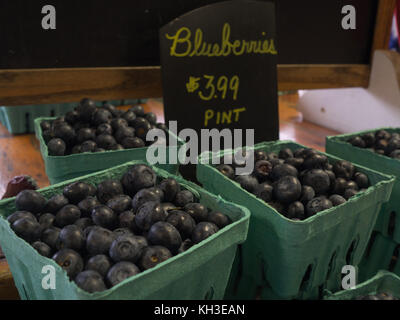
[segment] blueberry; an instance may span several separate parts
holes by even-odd
[[[333,207],[333,205],[331,201],[325,197],[324,196],[320,196],[313,199],[307,203],[306,208],[307,217],[313,216],[317,213]]]
[[[235,175],[234,168],[233,170],[232,166],[225,164],[221,164],[219,165],[215,168],[223,174],[230,179],[234,179]]]
[[[107,255],[101,254],[91,257],[87,262],[85,268],[85,270],[92,270],[98,272],[104,278],[107,274],[112,265],[112,263]]]
[[[112,124],[107,123],[103,123],[99,125],[96,130],[96,135],[101,135],[103,134],[108,135],[112,135],[113,133],[113,129],[111,125]]]
[[[380,130],[375,133],[375,138],[378,139],[389,140],[391,138],[391,134],[385,130]]]
[[[157,187],[153,187],[146,189],[149,190],[158,196],[160,202],[161,202],[165,201],[164,192],[161,188]]]
[[[375,147],[376,149],[380,149],[384,151],[387,148],[388,144],[388,140],[386,140],[380,139],[382,140],[377,140],[375,143]]]
[[[183,211],[177,210],[175,210],[170,212],[166,220],[166,222],[170,223],[172,225],[178,230],[181,235],[182,239],[190,238],[191,234],[195,227],[196,223],[194,219],[187,213]]]
[[[169,223],[163,221],[159,221],[152,225],[148,233],[147,238],[150,243],[154,245],[160,245],[165,247],[169,249],[173,254],[177,252],[182,242],[181,236],[178,230],[174,226]]]
[[[254,193],[256,196],[266,202],[272,201],[273,195],[273,187],[268,183],[263,183],[258,185]]]
[[[60,138],[52,138],[47,144],[49,157],[50,156],[64,156],[65,154],[66,149],[66,145],[64,141]]]
[[[400,159],[400,149],[396,149],[398,150],[395,150],[389,154],[389,157],[396,159]]]
[[[189,203],[184,206],[184,211],[190,215],[196,222],[199,222],[206,221],[208,216],[208,210],[206,206],[202,204],[198,203]]]
[[[167,214],[159,202],[155,201],[145,202],[142,206],[140,206],[136,213],[135,220],[135,224],[142,230],[146,231],[150,229],[153,224],[159,221],[163,221],[167,218]]]
[[[284,163],[292,166],[299,170],[300,169],[302,168],[304,161],[304,159],[303,158],[299,158],[293,157],[294,158],[290,158],[286,159]]]
[[[134,235],[132,231],[128,228],[116,228],[118,229],[114,229],[113,232],[113,233],[116,240],[119,236],[130,234],[129,235],[133,236]]]
[[[66,271],[68,276],[70,279],[74,279],[83,269],[84,264],[83,261],[82,257],[75,251],[71,249],[62,249],[53,255],[52,259]]]
[[[277,154],[274,152],[268,152],[267,155],[268,158],[267,159],[268,161],[275,160],[279,158]]]
[[[82,128],[78,130],[77,135],[77,142],[80,143],[81,143],[88,140],[94,140],[96,136],[96,134],[94,130],[90,128]]]
[[[110,150],[124,150],[124,147],[123,146],[119,144],[115,144]]]
[[[147,202],[161,202],[160,195],[153,189],[148,188],[150,189],[143,189],[137,193],[136,194],[133,198],[132,201],[132,209],[134,213],[137,213],[138,209],[144,204]]]
[[[100,227],[94,227],[89,233],[87,237],[86,246],[87,251],[90,255],[107,254],[112,243],[114,239],[114,234],[110,230]]]
[[[239,183],[242,188],[251,193],[254,193],[256,190],[259,184],[258,179],[252,176],[242,175],[240,175],[235,178],[235,180],[238,184]]]
[[[268,160],[268,156],[266,152],[261,150],[255,150],[254,153],[254,158],[256,162],[260,160]]]
[[[173,202],[177,194],[180,190],[180,186],[176,180],[172,178],[166,178],[168,179],[164,179],[160,182],[159,187],[164,193],[164,197],[165,201],[172,202]]]
[[[157,123],[157,116],[152,112],[150,112],[145,114],[145,119],[151,124],[156,125]]]
[[[308,157],[304,160],[303,167],[305,169],[325,169],[328,163],[328,158],[324,155],[320,154],[316,153],[318,154],[314,154]]]
[[[142,248],[140,246],[138,242],[132,235],[126,234],[115,239],[112,243],[109,251],[109,255],[114,262],[127,261],[135,263],[140,257],[141,252]]]
[[[108,207],[104,205],[101,205],[96,207],[92,210],[91,217],[92,219],[95,224],[104,228],[113,229],[117,224],[117,215],[113,210]]]
[[[95,102],[89,98],[85,98],[80,101],[80,102],[76,110],[81,120],[86,122],[90,122],[92,118],[92,115],[96,112],[97,108]]]
[[[212,211],[208,213],[207,222],[209,222],[213,223],[220,229],[221,229],[232,223],[231,219],[226,215],[221,212],[217,211]]]
[[[303,185],[302,188],[302,192],[300,197],[300,201],[304,204],[305,204],[311,200],[315,197],[315,192],[313,188],[309,186],[305,185]]]
[[[345,191],[347,183],[347,180],[343,178],[337,178],[333,184],[332,190],[333,194],[343,195]]]
[[[146,137],[148,132],[152,128],[150,122],[144,118],[142,117],[137,117],[133,122],[132,124],[135,129],[136,136],[140,138],[145,141],[146,141]]]
[[[68,199],[63,195],[61,194],[57,194],[53,196],[52,196],[47,202],[44,208],[44,211],[47,212],[54,214],[55,214],[63,207],[69,203]]]
[[[90,217],[93,209],[101,204],[97,199],[96,197],[89,196],[87,197],[78,203],[78,208],[80,209],[82,217]]]
[[[288,148],[284,148],[279,151],[279,158],[286,160],[286,159],[294,157],[292,150]]]
[[[183,241],[179,249],[178,248],[178,253],[182,253],[186,251],[192,247],[194,245],[191,239],[185,239],[187,240]]]
[[[81,145],[76,145],[74,146],[73,146],[71,150],[71,154],[77,154],[82,153]]]
[[[343,196],[344,196],[345,199],[348,200],[352,197],[356,195],[358,192],[357,190],[351,189],[346,189]]]
[[[367,148],[372,147],[375,143],[375,134],[373,133],[367,133],[362,135],[362,140],[364,141]]]
[[[130,262],[124,261],[123,261],[116,264],[112,267],[110,269],[107,274],[106,279],[107,284],[111,287],[112,287],[125,280],[139,273],[140,271],[138,267],[134,264]]]
[[[81,147],[81,153],[91,152],[95,152],[97,146],[95,142],[91,140],[86,140],[88,141],[83,142],[80,147]]]
[[[197,224],[192,234],[192,238],[191,239],[195,245],[196,244],[199,243],[214,234],[218,232],[218,228],[214,223],[208,222],[199,222],[201,223]]]
[[[313,169],[308,171],[307,171],[304,176],[302,181],[304,185],[307,185],[312,187],[317,195],[321,195],[326,193],[329,191],[331,184],[329,176],[324,170],[320,169]]]
[[[124,119],[119,117],[120,118],[115,118],[111,120],[111,123],[110,123],[113,130],[115,132],[122,127],[127,126],[128,126],[128,122]]]
[[[139,117],[143,117],[145,114],[145,112],[142,106],[141,105],[137,105],[128,110],[131,111],[132,111]]]
[[[110,123],[112,118],[112,116],[111,112],[104,108],[98,108],[95,112],[92,117],[92,124],[97,127],[98,126],[101,124],[106,123]]]
[[[328,174],[330,182],[330,189],[333,189],[335,184],[336,178],[336,177],[333,171],[329,170],[324,170],[326,174],[327,173]]]
[[[292,219],[296,218],[300,220],[303,220],[305,217],[305,209],[303,203],[299,201],[295,201],[289,205],[286,211],[286,216],[288,219]]]
[[[124,211],[118,216],[119,226],[121,228],[128,228],[134,230],[135,226],[135,213],[134,215],[133,211]]]
[[[385,149],[385,153],[386,155],[390,155],[391,153],[397,149],[400,149],[400,138],[391,136],[393,137],[388,141],[388,144],[386,148]]]
[[[63,227],[72,224],[81,217],[81,213],[78,207],[74,205],[66,205],[56,213],[55,225],[62,228]]]
[[[97,197],[101,203],[105,204],[106,203],[110,200],[116,196],[123,194],[123,188],[121,184],[118,180],[114,180],[108,179],[110,180],[105,180],[98,185],[97,188]]]
[[[122,182],[123,186],[126,191],[128,195],[132,196],[140,190],[144,188],[149,188],[154,186],[156,182],[156,175],[152,168],[144,164],[138,164],[129,168],[128,172],[123,175]]]
[[[118,143],[122,143],[124,139],[129,137],[133,138],[135,135],[135,129],[131,127],[127,126],[123,126],[117,130],[114,136],[116,140]]]
[[[76,135],[75,131],[71,126],[66,123],[64,125],[58,126],[55,127],[53,133],[54,131],[54,137],[62,139],[65,144],[68,145],[72,144],[74,141],[76,137]]]
[[[344,160],[340,160],[333,164],[333,171],[335,174],[337,178],[343,178],[347,180],[350,180],[353,176],[355,170],[354,166],[351,162]]]
[[[271,177],[274,181],[278,181],[280,179],[285,176],[291,176],[296,177],[298,176],[298,172],[296,168],[291,165],[287,164],[278,164],[273,167],[273,168],[270,175]]]
[[[351,144],[356,147],[363,148],[367,147],[366,146],[366,144],[364,140],[359,136],[356,136],[351,138],[347,141]]]
[[[103,291],[107,289],[102,277],[98,272],[91,270],[81,271],[77,276],[76,275],[75,282],[79,288],[80,287],[81,289],[90,293],[99,292]]]
[[[107,103],[103,103],[103,108],[109,111],[113,116],[117,116],[120,110],[118,110],[115,106],[110,103],[106,102]]]
[[[52,250],[46,243],[38,241],[32,243],[32,247],[41,255],[45,257],[50,258],[52,254]]]
[[[279,202],[274,201],[272,202],[268,202],[268,206],[269,205],[278,212],[284,215],[286,214],[285,206]]]
[[[61,229],[55,227],[51,227],[44,230],[43,231],[41,235],[41,241],[45,243],[50,247],[53,249],[56,249],[57,242]]]
[[[51,125],[49,121],[42,121],[40,124],[40,126],[43,132],[44,131],[49,130],[51,127]]]
[[[290,203],[295,201],[299,199],[302,191],[302,187],[300,181],[296,178],[292,176],[285,176],[275,183],[273,191],[275,197],[279,202],[284,203]]]
[[[74,225],[75,225],[83,231],[88,227],[94,225],[93,222],[90,218],[84,217],[85,218],[81,218],[76,221],[75,221]]]
[[[145,142],[141,139],[138,137],[125,137],[122,141],[122,145],[125,149],[142,148],[146,146]]]
[[[61,229],[56,245],[56,246],[58,250],[66,248],[72,249],[78,252],[84,247],[85,241],[84,235],[83,232],[78,226],[74,225],[68,225]]]
[[[101,134],[97,136],[95,141],[98,147],[102,148],[106,150],[111,150],[117,143],[114,137],[108,134]]]
[[[68,185],[63,189],[63,195],[68,199],[70,203],[75,204],[77,204],[88,196],[90,191],[89,186],[87,183],[78,181]]]
[[[362,189],[363,188],[368,188],[370,185],[368,176],[365,174],[360,172],[356,172],[354,175],[354,180],[358,187],[358,188]]]
[[[47,145],[48,143],[48,142],[54,138],[54,132],[53,134],[52,130],[45,130],[45,132],[44,130],[42,134],[43,140],[44,140]]]
[[[144,249],[149,246],[149,244],[147,240],[144,236],[140,236],[134,235],[133,237],[139,245],[140,251],[140,257],[142,254]]]
[[[22,190],[24,191],[19,192],[17,196],[16,197],[15,203],[17,210],[22,211],[27,211],[32,213],[35,214],[42,212],[46,204],[46,199],[39,193],[33,190]]]
[[[121,115],[121,118],[125,119],[127,122],[129,126],[133,126],[136,119],[137,118],[135,113],[133,111],[129,111],[129,110],[127,111]]]
[[[46,213],[40,216],[38,221],[41,226],[43,230],[48,228],[52,227],[55,220],[55,216],[53,214],[49,213]]]
[[[353,189],[357,191],[359,190],[359,188],[356,182],[351,180],[352,181],[348,181],[347,180],[345,189]]]
[[[261,182],[265,181],[269,176],[271,172],[273,167],[271,163],[269,161],[265,160],[260,160],[255,163],[254,173],[255,175],[259,180]]]
[[[23,218],[29,218],[33,220],[33,221],[37,221],[36,217],[31,213],[27,211],[17,211],[7,217],[7,220],[11,226],[16,220]]]
[[[330,196],[329,199],[332,202],[333,206],[337,206],[346,202],[346,199],[342,197],[343,196],[336,194],[334,194]]]
[[[149,246],[144,249],[139,264],[141,270],[147,270],[154,267],[160,263],[161,263],[172,257],[171,251],[166,248],[167,247],[159,246]]]
[[[107,206],[112,209],[112,210],[118,214],[119,214],[130,209],[131,207],[132,201],[131,197],[130,197],[126,195],[117,195],[117,196],[111,199],[107,202]]]

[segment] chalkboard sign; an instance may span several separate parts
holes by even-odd
[[[68,0],[0,1],[0,104],[15,105],[74,101],[87,94],[98,100],[156,96],[162,96],[158,35],[160,28],[179,16],[206,5],[221,2],[223,0],[84,0]],[[300,1],[286,0],[276,0],[277,36],[279,43],[278,72],[278,85],[280,90],[335,87],[368,86],[372,52],[376,49],[387,49],[395,0],[304,0]],[[43,7],[50,4],[56,9],[56,30],[43,30],[42,25]],[[356,29],[342,29],[341,22],[344,16],[342,10],[348,4],[356,9]],[[258,0],[265,3],[269,0]]]
[[[176,120],[180,131],[185,128],[196,129],[199,134],[201,129],[226,128],[254,129],[256,138],[261,141],[278,139],[277,77],[276,70],[278,53],[275,29],[275,9],[273,3],[244,0],[234,0],[206,6],[183,15],[162,28],[160,32],[163,89],[164,93],[164,111],[166,120]]]

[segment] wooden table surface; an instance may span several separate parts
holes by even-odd
[[[11,135],[4,126],[0,124],[0,155],[1,159],[0,172],[0,196],[3,195],[8,181],[17,175],[26,174],[32,176],[36,181],[40,188],[48,186],[49,182],[45,173],[44,163],[40,154],[38,142],[33,134],[16,135],[16,136]],[[295,108],[298,98],[298,94],[288,94],[279,96],[280,140],[293,140],[299,143],[316,149],[322,151],[325,149],[325,136],[337,134],[336,132],[302,120],[302,115]],[[0,262],[0,300],[9,299],[19,299],[18,293],[14,285],[11,274],[6,262],[3,258]],[[162,104],[156,100],[150,100],[144,106],[146,111],[151,111],[156,113],[160,122],[164,119],[163,115]]]

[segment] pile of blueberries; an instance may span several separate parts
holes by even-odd
[[[273,152],[266,153],[260,150],[254,151],[253,158],[248,151],[242,151],[242,160],[237,162],[233,156],[233,165],[223,164],[215,166],[221,173],[239,183],[241,187],[263,200],[287,218],[295,221],[304,220],[322,211],[344,203],[358,193],[363,191],[370,186],[368,176],[356,170],[352,163],[342,160],[331,164],[326,156],[313,149],[300,148],[294,151],[288,148],[284,148],[277,154]],[[245,175],[235,175],[235,167],[245,167],[246,161],[255,161],[253,173]]]
[[[15,204],[18,211],[9,216],[8,220],[15,233],[29,243],[43,256],[51,258],[65,270],[70,279],[75,281],[80,288],[91,293],[105,290],[142,271],[149,269],[170,258],[189,249],[193,245],[199,243],[231,223],[230,218],[221,212],[210,210],[198,201],[191,191],[181,187],[175,179],[158,179],[152,168],[143,164],[137,164],[129,168],[120,180],[111,179],[105,180],[96,186],[83,182],[75,182],[66,186],[61,194],[56,194],[47,200],[39,193],[33,190],[24,190],[17,195]]]
[[[42,134],[48,148],[48,152],[50,156],[61,156],[89,152],[103,152],[107,150],[119,150],[145,147],[155,142],[146,142],[146,136],[150,129],[160,129],[167,132],[166,124],[157,123],[157,117],[153,112],[145,113],[143,107],[139,105],[133,107],[127,111],[120,110],[107,102],[101,107],[97,107],[93,100],[86,98],[81,100],[79,104],[74,110],[67,113],[63,116],[53,121],[41,121]]]
[[[380,292],[382,293],[368,295],[364,296],[361,296],[356,299],[357,300],[399,300],[399,299],[395,297],[391,294],[390,293]]]
[[[356,147],[362,148],[366,148],[376,153],[400,160],[400,133],[390,133],[385,130],[379,130],[374,133],[372,132],[364,134],[360,136],[355,136],[346,141]]]

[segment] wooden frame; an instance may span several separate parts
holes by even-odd
[[[43,69],[0,70],[0,105],[20,105],[79,101],[82,97],[89,96],[96,100],[121,99],[151,97],[162,97],[161,73],[159,65],[154,67],[87,68]],[[368,87],[371,65],[327,65],[323,65],[278,65],[278,83],[279,90],[313,89],[322,88],[355,87]],[[371,54],[378,49],[387,49],[389,40],[392,20],[395,4],[395,0],[379,0],[375,30]]]

